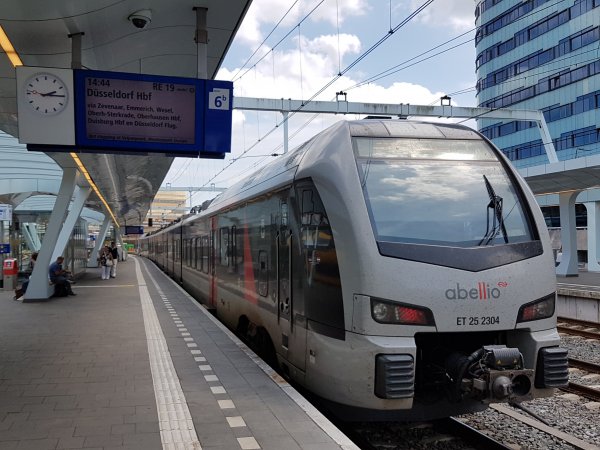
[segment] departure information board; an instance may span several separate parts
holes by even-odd
[[[100,71],[75,70],[75,98],[76,144],[84,148],[113,149],[123,149],[180,154],[190,153],[196,155],[200,152],[221,154],[230,151],[231,139],[231,126],[232,86],[230,82]]]

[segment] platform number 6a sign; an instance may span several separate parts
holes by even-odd
[[[209,94],[209,99],[208,109],[223,110],[230,110],[230,90],[222,88],[214,88]]]

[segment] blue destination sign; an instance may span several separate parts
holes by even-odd
[[[125,226],[125,234],[127,235],[131,235],[135,234],[140,235],[144,233],[143,228],[143,226]]]
[[[10,243],[0,243],[0,254],[10,254],[11,249],[10,248]]]
[[[232,82],[102,71],[74,70],[75,104],[76,145],[83,149],[135,151],[173,153],[179,156],[197,156],[201,153],[222,154],[231,151],[232,99]]]

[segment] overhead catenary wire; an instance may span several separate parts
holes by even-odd
[[[255,51],[250,55],[244,63],[233,76],[232,79],[236,79],[237,75],[242,71],[254,56],[262,47],[279,26],[282,22],[292,10],[298,2],[300,0],[295,0],[293,3],[279,20],[273,28],[263,40],[257,47]],[[273,49],[270,50],[273,51]]]
[[[404,62],[365,80],[354,86],[350,87],[346,89],[352,89],[373,81],[383,78],[399,71],[391,72],[393,70],[419,57],[427,54],[434,50],[454,41],[467,34],[475,30],[471,29],[443,43]],[[453,49],[470,42],[474,39],[470,39],[457,45],[418,61],[408,66],[400,68],[400,71],[404,69],[442,54]],[[551,7],[564,1],[565,0],[560,0],[556,2],[538,10],[534,11],[516,20],[523,20],[533,14],[538,14],[543,10]],[[472,92],[476,89],[473,86],[468,88],[462,89],[451,93],[451,95],[459,95],[465,93]],[[351,65],[346,68],[343,73],[345,73],[363,58],[367,56],[371,49],[366,52]],[[306,104],[312,100],[325,89],[333,83],[330,82],[309,99],[304,103]],[[390,35],[396,30],[390,27]],[[519,78],[507,80],[505,82],[515,81]],[[343,75],[341,71],[338,75],[339,76]],[[556,60],[549,63],[556,62],[558,61]],[[376,47],[380,42],[375,44]],[[474,116],[473,119],[478,117]],[[292,114],[296,112],[295,110]],[[545,72],[541,72],[540,74]],[[465,122],[463,121],[459,123]]]
[[[374,81],[383,77],[391,75],[393,73],[389,73],[391,69],[397,68],[402,65],[397,65],[393,68],[389,69],[377,75],[372,77],[368,80],[361,82],[361,84],[363,84]],[[459,95],[463,93],[475,91],[475,87],[469,87],[471,88],[467,88],[456,91],[451,93],[451,95]],[[410,60],[406,61],[408,62],[428,53],[435,49],[440,47],[445,44],[441,44],[428,51],[414,57]],[[470,32],[474,31],[470,30],[465,33],[463,33],[460,35],[450,40],[445,43],[451,42]],[[437,54],[424,59],[415,63],[416,64],[417,64],[440,54],[445,52],[441,52]],[[446,49],[445,51],[448,51],[461,45],[463,45],[467,43],[472,41],[472,39],[470,40],[462,43],[450,49]],[[209,182],[216,178],[222,172],[230,166],[227,166],[212,178]],[[514,79],[507,80],[502,83],[516,81],[520,79],[521,78],[512,78]],[[554,62],[555,63],[560,60],[555,60],[548,63],[547,64],[553,63]],[[313,117],[305,126],[306,126],[314,119]],[[541,74],[546,73],[544,72],[539,72],[538,75]],[[561,2],[565,0],[561,0],[561,1],[554,3],[556,4]],[[408,67],[403,67],[402,69],[410,67],[411,66],[406,66]],[[535,11],[533,12],[539,13],[539,11]],[[353,87],[347,89],[351,89],[355,87],[354,85]],[[570,55],[568,58],[573,56],[574,55]],[[279,148],[282,146],[280,145],[277,147]],[[563,58],[562,60],[566,59],[567,58]],[[274,58],[274,54],[273,53],[273,58]],[[274,63],[274,59],[273,60],[273,65]],[[559,70],[557,69],[552,69],[555,70]],[[319,115],[315,115],[315,117],[317,116]],[[549,7],[552,6],[551,4]],[[519,19],[520,20],[524,18]],[[461,123],[465,121],[460,122]],[[527,77],[522,77],[525,78]],[[477,117],[472,117],[475,118]],[[468,120],[470,119],[465,119]]]
[[[276,48],[290,36],[294,31],[298,27],[314,13],[320,5],[324,3],[325,0],[321,0],[318,4],[313,7],[306,15],[277,42],[271,49],[272,52]],[[268,53],[266,53],[254,63],[252,67],[249,68],[243,73],[237,77],[232,78],[231,82],[235,82],[243,77],[254,67],[264,59]]]
[[[305,102],[303,101],[302,106],[296,110],[290,112],[286,118],[282,120],[281,124],[287,121],[306,106],[329,87],[343,75],[354,67],[370,54],[397,31],[408,23],[435,0],[427,0],[392,29],[389,31],[367,50],[358,57],[347,67],[323,86]],[[264,139],[273,133],[278,128],[277,124],[264,135],[258,138],[259,139],[240,155],[241,157],[254,148]],[[203,187],[217,178],[222,173],[236,162],[231,160],[228,165],[224,167],[204,184]],[[322,2],[320,2],[311,12],[315,10]],[[306,17],[297,25],[298,27]],[[259,60],[255,65],[261,61]],[[246,71],[242,76],[248,72]]]
[[[342,90],[346,91],[354,89],[397,73],[408,68],[437,56],[439,56],[451,50],[453,50],[461,46],[472,42],[474,38],[468,40],[413,63],[414,64],[406,65],[412,61],[456,40],[476,30],[476,28],[472,28],[442,43],[435,46],[428,50],[408,59],[400,64],[397,64],[383,71]],[[515,23],[529,18],[533,15],[553,7],[567,0],[558,0],[558,1],[538,9],[536,9],[521,17],[512,22]]]

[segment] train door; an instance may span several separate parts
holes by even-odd
[[[216,308],[217,302],[217,285],[215,267],[215,258],[216,253],[215,249],[216,243],[217,217],[213,217],[209,220],[211,221],[210,232],[209,262],[209,308]]]
[[[337,257],[333,235],[326,211],[316,188],[311,181],[307,180],[298,183],[296,189],[299,212],[299,247],[301,254],[297,264],[304,266],[296,268],[296,275],[303,281],[301,290],[304,303],[303,307],[307,321],[312,329],[323,335],[337,339],[344,339],[345,333],[343,299]]]
[[[280,204],[280,218],[276,237],[277,249],[276,255],[277,259],[277,295],[278,317],[281,333],[282,355],[294,366],[303,371],[305,370],[306,353],[306,326],[303,313],[294,302],[292,283],[292,262],[293,236],[289,227],[288,198],[282,198]]]

